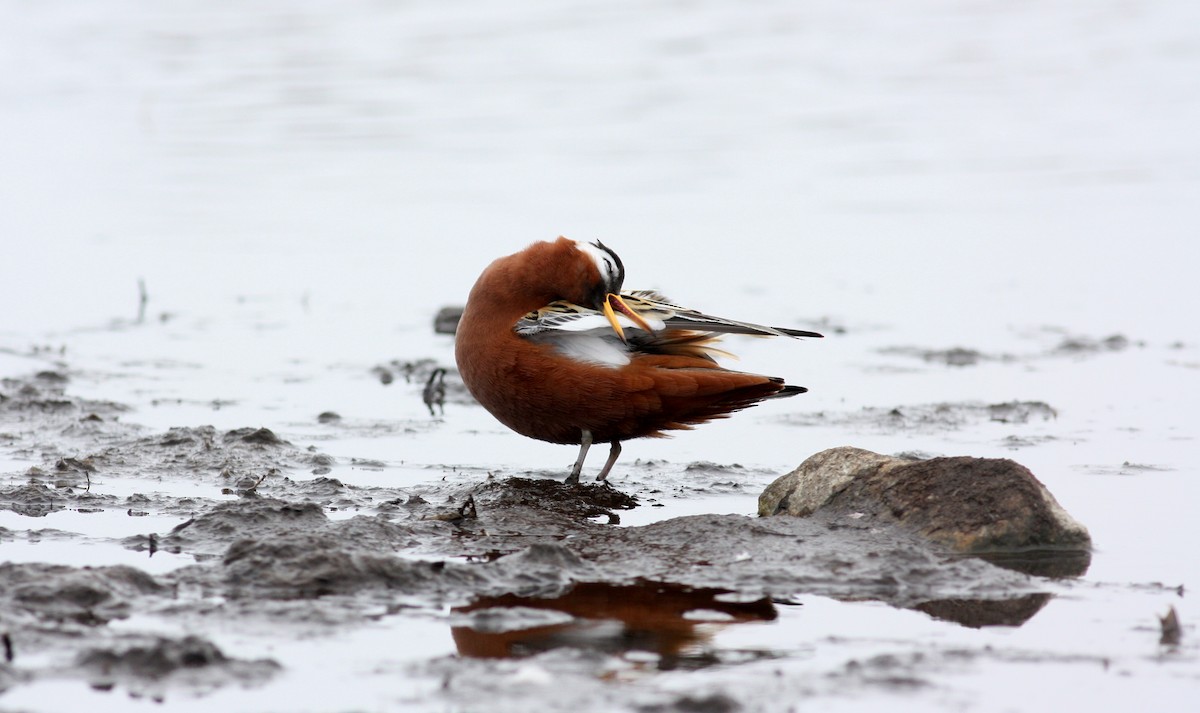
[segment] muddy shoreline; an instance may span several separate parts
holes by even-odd
[[[178,564],[154,575],[135,565],[85,566],[12,563],[0,564],[0,628],[11,643],[11,658],[0,667],[0,688],[12,689],[39,681],[70,679],[137,697],[206,694],[222,687],[259,687],[283,671],[277,660],[228,656],[202,634],[167,637],[112,624],[140,613],[201,630],[208,626],[274,625],[303,636],[340,627],[368,626],[381,616],[440,615],[452,631],[460,655],[435,666],[476,668],[471,658],[576,657],[580,652],[648,659],[661,670],[729,664],[723,653],[704,650],[705,626],[773,620],[802,595],[852,602],[877,601],[969,627],[1019,625],[1037,613],[1063,585],[1061,581],[1031,576],[972,557],[953,556],[899,530],[884,530],[836,513],[805,518],[699,515],[670,518],[645,526],[619,527],[620,515],[658,492],[641,484],[626,492],[606,484],[565,485],[554,471],[510,478],[471,474],[403,487],[360,487],[323,475],[336,460],[314,448],[291,443],[265,428],[176,427],[156,434],[126,420],[127,406],[72,396],[68,368],[3,381],[0,407],[6,449],[43,460],[0,488],[0,507],[31,519],[69,511],[84,517],[123,516],[149,524],[136,534],[107,539],[51,529],[0,530],[0,541],[119,547],[152,561],[172,556]],[[163,480],[194,482],[207,496],[175,496],[160,489]],[[688,468],[693,478],[729,476],[720,466],[700,462]],[[621,623],[605,633],[594,629],[603,620]]]

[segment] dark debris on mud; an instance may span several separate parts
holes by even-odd
[[[919,359],[924,362],[949,367],[969,367],[987,363],[1026,363],[1043,359],[1067,356],[1086,357],[1107,353],[1119,352],[1134,346],[1145,347],[1145,342],[1132,340],[1121,334],[1114,334],[1104,337],[1095,337],[1071,334],[1062,329],[1047,327],[1038,330],[1032,335],[1040,340],[1048,336],[1057,341],[1049,348],[1022,354],[1000,353],[989,353],[972,348],[958,346],[947,348],[932,348],[912,346],[892,346],[879,349],[878,353],[885,355]]]
[[[1074,335],[1064,336],[1062,340],[1054,349],[1054,353],[1074,356],[1123,351],[1132,346],[1145,347],[1144,342],[1136,342],[1121,334],[1115,334],[1102,338]]]
[[[803,426],[834,426],[886,433],[908,432],[935,433],[961,429],[986,422],[991,422],[1019,426],[1044,422],[1057,418],[1057,410],[1042,401],[1012,401],[988,404],[977,402],[919,404],[893,407],[872,407],[850,412],[816,412],[789,414],[781,419],[787,423]]]
[[[1009,354],[986,354],[977,350],[963,347],[956,347],[944,349],[932,349],[908,346],[885,347],[878,352],[882,354],[916,358],[925,362],[939,364],[950,367],[959,367],[974,366],[984,362],[1012,362],[1017,360],[1016,356]]]
[[[443,413],[445,403],[468,404],[476,402],[462,381],[456,368],[442,365],[432,359],[406,360],[398,359],[372,367],[371,373],[386,387],[403,379],[403,383],[411,387],[420,387],[420,395],[429,410],[432,417]]]

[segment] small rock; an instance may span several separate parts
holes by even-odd
[[[434,332],[440,334],[455,334],[464,309],[462,306],[448,306],[440,309],[436,315],[434,321]]]
[[[804,517],[819,509],[861,513],[910,527],[937,544],[962,553],[978,554],[1034,548],[1089,550],[1091,541],[1087,529],[1071,517],[1029,470],[1012,460],[957,457],[911,460],[887,456],[856,448],[842,447],[816,453],[794,471],[774,481],[759,498],[759,515],[786,514]]]

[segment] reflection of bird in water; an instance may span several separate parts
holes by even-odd
[[[596,479],[604,481],[620,453],[622,440],[662,436],[669,430],[685,429],[772,398],[792,396],[807,389],[786,384],[779,378],[727,370],[717,365],[715,357],[724,353],[712,344],[725,333],[767,336],[821,337],[815,332],[769,327],[712,316],[671,304],[657,292],[621,292],[625,269],[618,255],[599,242],[587,243],[560,238],[554,242],[538,242],[518,253],[497,259],[480,275],[470,294],[456,334],[456,359],[464,382],[476,399],[502,423],[525,436],[554,443],[580,445],[579,454],[567,482],[576,482],[592,442],[609,442],[611,453]]]
[[[434,407],[436,405],[444,417],[444,406],[446,390],[444,379],[446,372],[444,368],[438,367],[431,372],[427,380],[423,390],[423,398],[424,402],[429,409],[431,416],[437,417]]]
[[[691,668],[719,663],[703,644],[712,636],[715,627],[746,622],[775,620],[779,614],[769,598],[746,601],[727,600],[728,590],[688,587],[676,584],[644,581],[629,586],[597,582],[575,584],[569,591],[553,599],[520,596],[512,594],[482,598],[453,612],[464,616],[466,625],[453,626],[451,632],[460,655],[483,658],[525,657],[556,648],[566,647],[620,654],[633,649],[658,654],[657,666],[662,669]],[[530,610],[563,613],[566,617],[530,616]]]

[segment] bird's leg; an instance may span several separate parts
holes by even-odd
[[[618,440],[613,440],[611,443],[609,456],[605,464],[595,480],[599,481],[604,481],[621,453],[622,447]]]
[[[574,484],[579,482],[580,474],[588,451],[592,443],[592,435],[590,431],[586,429],[581,429],[581,441],[579,454],[571,472],[565,481],[566,484]]]

